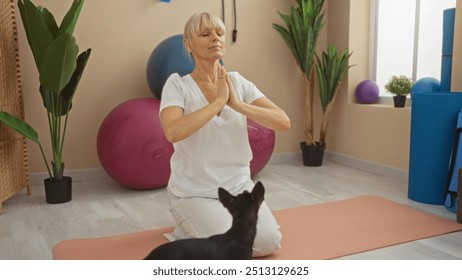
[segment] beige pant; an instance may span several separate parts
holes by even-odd
[[[170,202],[170,211],[176,223],[175,230],[171,233],[164,234],[169,241],[192,238],[205,238],[217,234],[221,234],[225,232],[231,227],[232,221],[232,217],[226,208],[225,209],[218,199],[193,197],[189,198],[180,198],[174,195],[169,192]],[[268,255],[280,248],[280,243],[282,236],[277,221],[264,201],[259,209],[257,225],[257,233],[253,247],[253,257],[259,257]]]

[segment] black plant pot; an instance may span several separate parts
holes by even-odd
[[[306,143],[301,141],[300,145],[302,150],[303,160],[303,164],[306,166],[321,166],[323,162],[323,158],[324,152],[326,146],[325,143],[321,144],[319,142],[315,142],[315,145],[306,145]]]
[[[54,181],[50,178],[44,180],[45,190],[45,194],[47,203],[52,204],[58,204],[67,202],[72,199],[72,177],[64,176],[62,181]]]
[[[395,95],[394,97],[393,95],[394,105],[395,107],[400,108],[405,107],[406,99],[407,97],[404,95]]]

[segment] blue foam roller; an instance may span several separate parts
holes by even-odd
[[[452,70],[453,48],[454,35],[455,13],[455,8],[450,9],[443,10],[443,29],[442,52],[442,57],[440,78],[441,84],[441,91],[450,91],[451,89]]]
[[[441,71],[441,75],[440,90],[444,92],[445,91],[449,91],[451,90],[452,66],[452,56],[443,56],[442,58]]]
[[[445,201],[445,196],[448,172],[448,168],[454,139],[454,132],[457,122],[458,113],[462,107],[462,93],[438,92],[440,93],[416,93],[412,94],[411,126],[409,168],[408,193],[408,197],[413,200],[419,202],[438,205],[443,205]]]
[[[453,52],[454,27],[455,21],[455,8],[450,8],[452,9],[447,9],[443,11],[443,36],[442,55],[445,56],[452,56]]]

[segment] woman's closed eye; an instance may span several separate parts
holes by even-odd
[[[206,31],[202,33],[201,34],[202,37],[207,37],[211,35],[212,33],[211,31]],[[215,33],[218,37],[219,35],[219,37],[224,35],[224,32],[220,30],[216,30],[218,31],[213,31],[214,34]]]

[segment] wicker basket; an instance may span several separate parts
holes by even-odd
[[[15,116],[24,120],[24,107],[22,90],[20,80],[20,74],[18,44],[16,20],[15,4],[14,0],[0,0],[0,105],[0,110],[5,111]],[[26,139],[21,135],[0,122],[0,215],[2,212],[2,203],[26,186],[28,195],[31,194],[27,156],[26,143]]]

